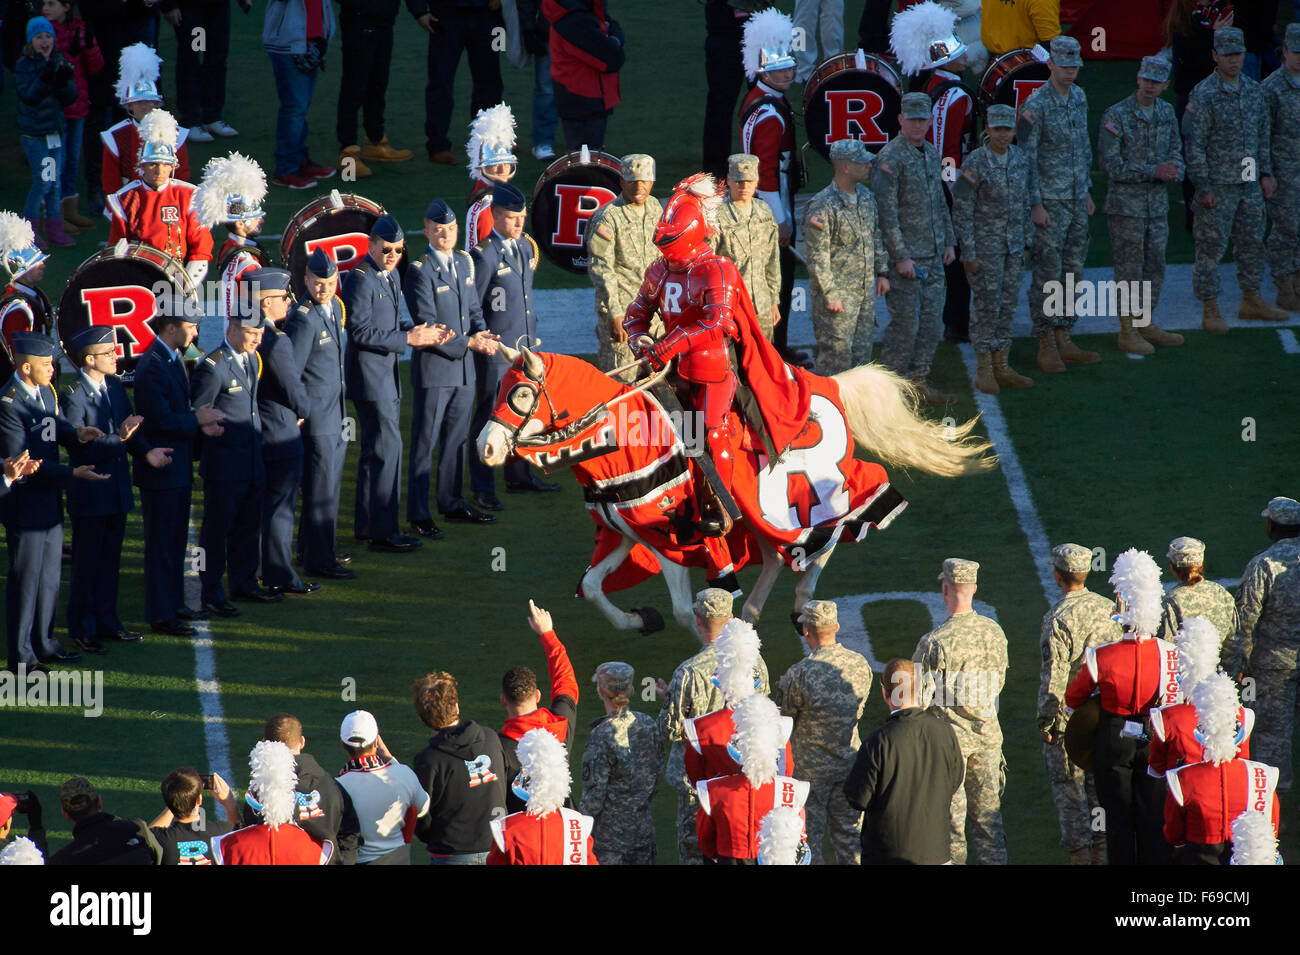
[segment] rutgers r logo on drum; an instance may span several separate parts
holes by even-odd
[[[179,206],[173,205],[165,205],[160,207],[160,218],[163,223],[174,224],[179,223],[180,219],[180,215]]]

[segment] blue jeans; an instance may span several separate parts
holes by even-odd
[[[306,160],[308,153],[306,143],[308,132],[307,116],[319,71],[306,75],[295,68],[293,56],[289,54],[269,53],[279,102],[276,126],[276,144],[274,178],[281,178],[298,172]]]
[[[554,98],[553,83],[550,71],[551,57],[547,56],[535,57],[535,79],[533,93],[532,122],[532,137],[534,146],[553,145],[558,122]]]
[[[489,852],[472,853],[449,855],[437,855],[430,852],[429,859],[429,865],[484,865]]]
[[[62,147],[49,148],[45,135],[36,136],[22,135],[21,140],[33,178],[32,184],[24,208],[24,216],[38,226],[43,218],[60,219],[59,199],[59,169],[62,157]]]
[[[63,144],[63,157],[60,172],[60,197],[65,198],[78,195],[78,186],[80,174],[79,166],[82,146],[85,118],[75,119],[64,117],[65,129]]]

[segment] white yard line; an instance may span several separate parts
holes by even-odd
[[[1050,570],[1051,549],[1044,528],[1033,503],[1026,477],[1008,433],[1006,423],[996,399],[973,388],[976,371],[975,355],[971,344],[961,344],[960,352],[969,376],[976,405],[981,413],[984,426],[998,456],[1000,469],[1006,481],[1010,498],[1016,511],[1019,524],[1027,539],[1034,566],[1048,604],[1052,605],[1058,591]]]
[[[194,675],[202,712],[208,772],[220,774],[233,788],[237,785],[231,769],[229,743],[226,731],[220,684],[218,680],[212,634],[207,619],[188,622],[198,632],[191,640],[195,656]],[[185,577],[185,604],[193,609],[202,606],[200,581],[196,572],[187,571]],[[197,537],[196,528],[192,520],[189,525],[187,544],[187,560],[195,548]]]
[[[1276,330],[1280,339],[1284,352],[1288,354],[1300,354],[1300,342],[1298,342],[1295,332],[1290,329],[1281,328]]]

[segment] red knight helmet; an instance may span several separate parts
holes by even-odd
[[[654,242],[670,265],[679,265],[691,262],[701,254],[710,250],[707,240],[716,230],[718,210],[722,201],[722,190],[714,178],[706,173],[698,173],[681,181],[674,189],[655,231]]]

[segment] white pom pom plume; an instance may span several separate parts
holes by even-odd
[[[259,208],[267,193],[266,172],[253,160],[235,151],[228,156],[213,158],[205,165],[201,182],[194,192],[192,204],[201,225],[208,229],[231,218],[228,200],[237,195],[246,209]]]
[[[743,27],[742,59],[747,79],[752,82],[760,72],[774,67],[764,65],[763,53],[788,54],[793,40],[793,24],[791,18],[774,7],[770,7],[753,14]]]
[[[258,742],[250,752],[250,787],[261,806],[261,815],[264,822],[273,827],[290,823],[293,818],[296,805],[295,789],[297,780],[294,755],[283,742],[262,740]]]
[[[517,752],[528,791],[527,811],[529,815],[542,816],[559,808],[570,793],[571,778],[567,753],[562,743],[544,729],[534,729],[525,734],[519,742]]]
[[[1191,690],[1191,699],[1197,715],[1197,728],[1205,750],[1206,759],[1216,764],[1233,759],[1237,751],[1237,724],[1239,705],[1236,687],[1231,678],[1221,672],[1205,678]]]
[[[470,125],[470,133],[466,148],[471,179],[479,177],[482,165],[514,160],[513,151],[516,141],[516,123],[511,108],[503,102],[493,107],[480,110]]]
[[[798,852],[803,836],[803,823],[797,810],[787,806],[779,806],[770,811],[764,816],[760,825],[758,840],[759,846],[758,862],[762,865],[796,865]]]
[[[1278,861],[1277,852],[1277,840],[1270,815],[1254,811],[1248,810],[1234,820],[1232,826],[1232,847],[1231,865],[1276,865]]]
[[[1221,639],[1217,628],[1205,617],[1193,617],[1186,620],[1178,634],[1176,642],[1178,657],[1178,678],[1184,694],[1188,694],[1204,679],[1216,672],[1218,665]]]
[[[19,837],[9,844],[0,854],[0,866],[41,866],[45,864],[43,855],[33,841],[26,837]]]
[[[175,149],[179,133],[179,128],[176,120],[170,113],[159,108],[150,111],[139,123],[139,137],[142,144],[151,142],[162,143]]]
[[[777,775],[778,755],[784,745],[784,740],[779,709],[773,701],[766,696],[755,694],[741,701],[734,709],[734,723],[736,730],[734,744],[740,756],[742,770],[753,786],[758,787],[773,779]]]
[[[156,84],[160,74],[160,66],[163,60],[153,48],[142,42],[138,42],[123,49],[119,58],[119,76],[115,89],[119,101],[125,101],[136,83],[145,81]]]
[[[5,211],[0,213],[0,257],[6,256],[12,252],[20,251],[34,245],[35,241],[34,231],[30,222],[22,216],[12,212]]]
[[[1160,569],[1149,553],[1131,548],[1120,555],[1115,561],[1110,581],[1122,601],[1123,607],[1117,618],[1122,625],[1143,637],[1153,636],[1161,620],[1163,591],[1160,582]]]
[[[720,689],[728,705],[732,707],[755,692],[755,671],[759,662],[760,640],[752,624],[738,618],[732,618],[723,627],[716,641],[717,665],[716,673]]]
[[[932,67],[930,45],[935,40],[953,36],[957,19],[955,12],[931,0],[926,0],[897,13],[891,24],[890,45],[904,74],[914,75]]]

